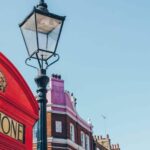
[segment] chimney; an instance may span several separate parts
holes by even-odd
[[[50,93],[51,104],[59,105],[63,105],[65,104],[64,93],[64,82],[61,78],[61,76],[62,75],[52,74],[52,76],[50,80],[50,86],[51,92],[50,90],[51,95]]]
[[[114,144],[116,145],[112,145],[111,149],[112,147],[112,150],[120,150],[119,144]]]
[[[52,75],[52,76],[50,80],[50,84],[51,90],[63,91],[64,93],[64,81],[61,79],[61,75],[53,74]]]
[[[106,138],[109,139],[109,135],[107,133]]]

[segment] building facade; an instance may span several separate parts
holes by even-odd
[[[94,146],[93,150],[120,150],[119,144],[111,144],[111,138],[110,140],[109,135],[106,135],[106,137],[98,136],[94,136],[93,139]]]
[[[84,120],[80,117],[76,110],[76,98],[69,92],[64,90],[64,82],[59,75],[52,75],[52,76],[50,80],[50,90],[48,90],[47,97],[48,102],[47,105],[47,134],[48,146],[48,150],[121,150],[119,149],[111,149],[111,147],[110,140],[108,135],[106,139],[102,138],[93,137],[92,127],[93,129],[93,127],[91,123]],[[33,150],[36,150],[37,145],[37,141],[35,137],[33,146]]]
[[[69,150],[84,150],[84,149],[88,150],[92,150],[93,144],[92,129],[92,125],[83,120],[78,114],[76,110],[76,99],[69,92],[64,90],[64,82],[65,81],[61,80],[61,77],[57,75],[53,75],[51,79],[50,80],[50,89],[47,94],[47,101],[48,99],[47,108],[47,126],[48,146],[48,150],[60,149]],[[34,144],[34,149],[36,149],[36,144]]]

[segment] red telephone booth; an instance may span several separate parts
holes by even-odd
[[[38,119],[38,104],[33,95],[27,84],[21,75],[10,61],[1,53],[0,54],[0,150],[32,150],[32,133],[33,127],[35,123]]]

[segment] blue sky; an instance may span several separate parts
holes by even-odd
[[[147,0],[75,0],[46,0],[49,6],[49,10],[59,15],[67,15],[59,45],[57,50],[61,57],[60,61],[48,70],[49,77],[53,73],[61,74],[63,79],[65,80],[65,89],[73,92],[78,101],[77,109],[84,119],[91,118],[94,126],[94,134],[100,134],[105,135],[104,121],[101,116],[101,114],[106,115],[106,130],[109,134],[112,140],[112,143],[119,143],[121,147],[121,150],[135,150],[148,149],[149,145],[150,129],[150,55],[150,2]],[[32,9],[32,7],[39,1],[23,0],[6,0],[1,2],[0,9],[0,16],[1,20],[0,29],[0,50],[12,61],[22,74],[35,94],[36,86],[33,79],[36,76],[37,72],[31,68],[28,67],[23,63],[27,56],[26,50],[23,41],[18,25]]]

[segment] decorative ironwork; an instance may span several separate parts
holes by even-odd
[[[5,92],[5,91],[7,84],[6,79],[3,73],[0,71],[0,90],[1,92]]]

